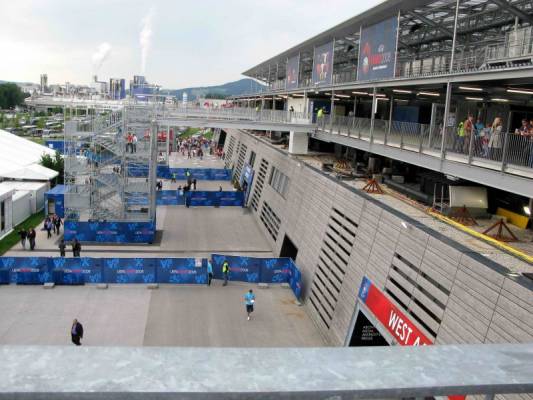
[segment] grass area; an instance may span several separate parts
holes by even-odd
[[[44,210],[34,214],[29,217],[24,221],[15,227],[12,232],[7,235],[7,236],[0,240],[0,255],[2,255],[12,248],[15,244],[19,243],[20,239],[18,232],[20,229],[25,228],[26,230],[30,228],[36,228],[44,219]]]
[[[191,137],[195,134],[199,132],[202,129],[198,128],[194,128],[188,127],[185,132],[182,133],[178,136],[181,138],[187,138]]]
[[[45,140],[40,137],[23,137],[25,138],[41,145],[45,145]]]

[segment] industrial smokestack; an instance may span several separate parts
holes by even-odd
[[[98,47],[96,52],[92,54],[92,59],[95,76],[99,71],[99,70],[109,55],[109,54],[111,50],[111,45],[106,42],[102,42]]]
[[[141,49],[141,72],[144,76],[146,67],[146,62],[151,44],[152,30],[152,22],[155,11],[153,7],[151,7],[147,15],[142,19],[141,24],[141,31],[139,37],[139,41]]]

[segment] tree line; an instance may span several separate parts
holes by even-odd
[[[0,109],[11,109],[19,105],[24,105],[24,99],[30,95],[25,93],[14,83],[4,83],[0,85]]]

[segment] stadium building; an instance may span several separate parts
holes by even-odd
[[[294,257],[303,271],[305,307],[331,345],[390,344],[413,344],[414,336],[405,332],[419,332],[427,343],[464,343],[525,342],[532,341],[533,315],[530,245],[533,179],[533,122],[521,123],[533,119],[533,61],[533,6],[527,1],[406,1],[389,0],[247,70],[244,74],[267,84],[263,91],[233,98],[238,105],[253,108],[258,114],[283,109],[291,119],[312,118],[318,128],[312,133],[229,130],[225,139],[226,165],[238,173],[249,164],[256,173],[250,203],[259,224],[279,254]],[[442,221],[447,216],[464,223],[475,219],[487,228],[503,219],[521,234],[524,251],[511,256],[507,247],[483,248],[475,230],[463,227],[461,232],[430,216],[422,208],[432,207]],[[372,176],[406,197],[418,200],[418,211],[402,202],[365,193],[351,180],[354,176]]]

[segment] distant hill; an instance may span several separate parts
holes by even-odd
[[[240,80],[226,83],[222,85],[215,86],[197,87],[178,89],[163,89],[160,91],[164,94],[176,96],[181,101],[183,93],[187,93],[188,97],[188,100],[194,100],[199,97],[203,97],[210,93],[218,96],[216,97],[225,97],[238,95],[246,93],[259,91],[263,85],[249,78],[245,78]]]

